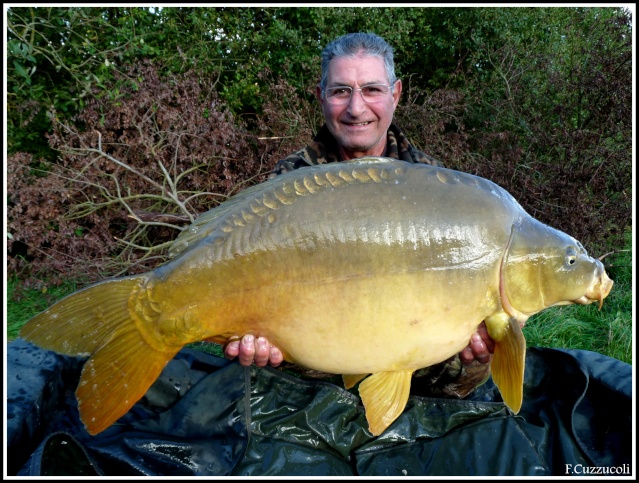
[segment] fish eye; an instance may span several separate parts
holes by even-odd
[[[565,265],[570,266],[574,265],[576,263],[577,259],[577,252],[573,247],[569,247],[566,251],[565,258]]]

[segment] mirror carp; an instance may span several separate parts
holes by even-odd
[[[521,329],[530,316],[554,305],[601,303],[613,286],[600,260],[590,257],[575,238],[533,219],[506,190],[485,179],[453,170],[383,158],[370,158],[320,165],[291,171],[245,190],[202,215],[175,239],[168,262],[147,273],[103,281],[66,297],[24,325],[19,335],[40,347],[71,356],[88,356],[76,392],[81,419],[91,435],[101,432],[120,418],[142,397],[167,364],[185,344],[203,340],[225,343],[229,337],[248,333],[265,337],[282,351],[286,361],[328,373],[341,374],[347,389],[357,384],[372,435],[379,435],[402,413],[407,403],[413,371],[439,363],[460,352],[483,321],[496,345],[490,369],[506,405],[515,413],[521,409],[526,346]]]

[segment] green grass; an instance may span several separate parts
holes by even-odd
[[[18,337],[20,328],[30,319],[67,295],[74,292],[77,288],[76,281],[70,281],[58,286],[46,287],[40,290],[30,289],[21,289],[19,299],[16,295],[18,284],[15,279],[8,279],[6,285],[6,289],[7,323],[6,330],[8,342]]]
[[[604,302],[600,311],[595,303],[587,306],[575,305],[552,307],[530,318],[524,328],[524,333],[529,347],[535,346],[561,348],[586,349],[610,356],[628,363],[632,363],[633,318],[632,291],[632,240],[629,230],[624,249],[605,259],[608,275],[616,282],[611,293]],[[47,290],[24,290],[19,301],[14,299],[16,280],[7,280],[7,340],[14,340],[18,335],[20,327],[30,319],[66,295],[76,290],[76,283],[72,281],[58,287],[52,287]],[[219,347],[204,343],[195,343],[192,347],[221,354]]]

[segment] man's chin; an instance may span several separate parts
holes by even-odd
[[[366,155],[374,155],[375,152],[378,151],[381,143],[377,142],[371,142],[370,138],[366,139],[358,140],[356,136],[350,136],[346,139],[342,139],[344,138],[338,140],[340,147],[343,152],[356,153],[363,153],[358,156],[359,157]],[[385,146],[385,141],[382,145]]]

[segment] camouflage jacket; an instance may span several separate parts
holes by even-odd
[[[414,375],[419,378],[420,382],[411,386],[422,396],[445,396],[463,398],[488,379],[490,372],[490,365],[475,361],[469,366],[462,365],[459,355],[455,355],[446,361],[433,366],[416,371]],[[327,163],[343,161],[340,156],[337,142],[325,124],[309,145],[289,155],[277,163],[272,173],[271,177],[303,167]],[[384,156],[409,162],[443,166],[440,161],[415,148],[396,125],[391,124],[387,136],[387,145]],[[287,369],[312,377],[328,378],[332,375],[310,370],[296,365],[284,363],[280,368]]]
[[[328,129],[325,124],[309,145],[289,155],[277,163],[272,174],[276,175],[306,166],[343,161],[340,156],[337,142]],[[415,148],[397,126],[391,123],[387,136],[387,146],[384,156],[409,162],[430,164],[436,166],[443,166],[440,161]]]

